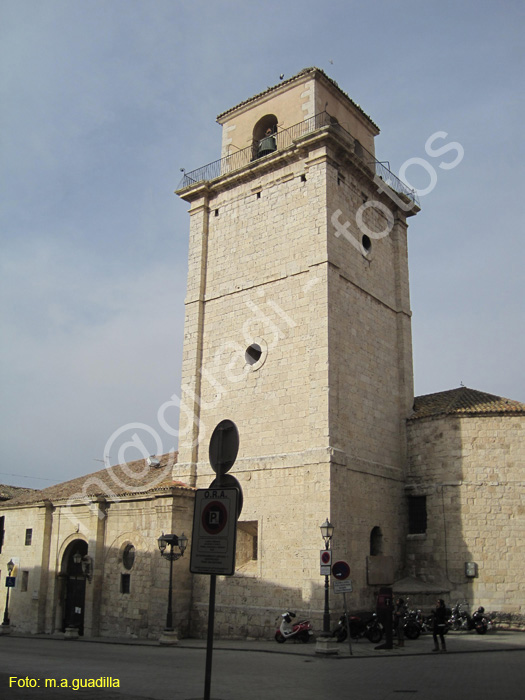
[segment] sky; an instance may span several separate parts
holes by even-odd
[[[524,250],[521,205],[525,155],[522,143],[525,5],[517,0],[358,0],[272,0],[257,3],[243,0],[0,0],[0,110],[1,360],[0,483],[39,488],[102,469],[105,461],[136,460],[139,440],[156,455],[176,448],[176,439],[159,425],[159,409],[179,393],[189,221],[187,204],[175,195],[182,169],[192,170],[220,158],[219,113],[309,66],[321,67],[381,127],[375,154],[420,193],[421,213],[408,221],[415,390],[420,395],[465,386],[525,402],[523,290]],[[164,416],[176,427],[175,408]]]

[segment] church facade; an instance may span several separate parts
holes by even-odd
[[[419,210],[418,198],[375,158],[374,138],[380,131],[369,116],[321,71],[312,67],[218,115],[222,131],[222,159],[184,175],[178,194],[189,204],[190,234],[178,455],[166,480],[138,492],[125,492],[115,504],[105,489],[84,492],[77,525],[91,518],[96,533],[83,538],[82,557],[91,557],[99,583],[84,623],[89,634],[156,635],[161,628],[162,584],[137,576],[136,605],[114,583],[130,544],[150,565],[162,521],[189,534],[194,488],[208,488],[214,477],[207,455],[213,427],[226,418],[235,422],[240,434],[240,451],[231,472],[243,489],[243,507],[239,518],[236,575],[218,578],[215,628],[220,636],[269,636],[279,613],[288,608],[309,616],[320,630],[324,601],[324,576],[320,575],[319,552],[324,546],[319,527],[328,518],[333,525],[332,559],[349,562],[353,587],[351,608],[372,608],[380,585],[387,585],[424,603],[438,592],[450,600],[460,597],[507,615],[525,615],[519,581],[524,577],[524,405],[465,388],[414,399],[407,245],[408,222]],[[52,631],[63,627],[67,598],[60,592],[59,575],[68,575],[69,543],[78,540],[81,529],[62,540],[48,523],[57,519],[57,504],[50,498],[31,509],[41,535],[36,559],[24,570],[39,569],[45,591],[30,612],[19,607],[36,631]],[[202,636],[206,627],[209,577],[190,574],[184,557],[177,562],[183,594],[177,597],[179,633]],[[14,499],[1,510],[6,534],[0,565],[21,546],[24,519],[20,499]],[[126,605],[142,622],[126,627]],[[339,612],[341,601],[332,593],[331,610]],[[113,579],[112,593],[102,582]]]
[[[169,582],[169,562],[160,555],[158,540],[161,534],[191,534],[194,489],[173,481],[172,470],[177,454],[167,454],[155,460],[143,460],[113,467],[38,491],[28,490],[5,501],[0,509],[0,568],[3,581],[11,565],[15,585],[10,591],[8,622],[0,632],[13,630],[29,633],[65,633],[69,631],[92,637],[159,638],[165,629]],[[187,556],[174,563],[173,608],[173,624],[182,636],[189,633],[192,585]]]

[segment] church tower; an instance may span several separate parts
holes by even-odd
[[[240,436],[239,456],[231,472],[243,486],[244,504],[239,524],[237,574],[218,586],[218,619],[238,633],[247,624],[251,634],[267,634],[278,612],[290,607],[321,619],[324,591],[319,569],[319,549],[324,547],[319,528],[327,516],[335,528],[332,544],[335,558],[349,561],[353,584],[352,607],[370,604],[378,585],[401,573],[405,527],[404,485],[406,462],[405,422],[413,405],[412,359],[407,251],[407,218],[419,210],[413,193],[375,159],[374,139],[380,129],[323,71],[311,67],[218,115],[222,131],[222,159],[185,175],[177,194],[190,204],[189,268],[186,305],[177,478],[200,488],[208,486],[214,476],[208,462],[208,441],[215,426],[226,417],[236,423]],[[196,581],[194,594],[196,626],[206,601],[203,582]]]

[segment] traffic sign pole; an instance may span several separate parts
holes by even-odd
[[[349,617],[348,615],[346,599],[346,593],[343,593],[344,607],[345,617],[346,623],[347,635],[349,646],[349,651],[350,655],[353,655],[351,642],[350,629]]]
[[[207,643],[207,647],[205,671],[205,677],[204,700],[210,700],[211,683],[213,648],[214,626],[215,601],[216,593],[216,575],[211,573],[210,578],[209,607],[208,616]]]
[[[332,567],[332,573],[334,577],[334,592],[343,593],[344,607],[347,635],[350,655],[353,655],[351,643],[350,626],[346,600],[346,590],[352,591],[352,585],[348,578],[350,574],[350,567],[348,563],[342,560],[334,563]]]
[[[228,487],[226,474],[234,463],[237,455],[239,444],[238,430],[235,424],[229,420],[224,420],[216,426],[210,440],[209,453],[210,463],[217,476],[210,488],[223,490]],[[210,582],[207,639],[205,674],[204,700],[210,700],[213,650],[216,585],[217,574],[210,573]],[[226,519],[234,518],[236,528],[236,522],[242,508],[242,489],[233,477],[229,477],[235,482],[237,496],[234,500],[235,506],[233,513],[231,508],[226,510]],[[233,536],[233,562],[235,562],[235,530]],[[223,440],[225,432],[228,436],[228,440]],[[221,532],[225,522],[223,518]],[[192,540],[192,552],[195,540]],[[224,510],[221,511],[224,519]],[[195,528],[195,515],[194,517],[194,530]],[[210,530],[211,528],[211,515],[210,517]],[[213,536],[213,532],[207,532]],[[226,528],[227,533],[230,528]],[[221,527],[220,521],[218,527]]]

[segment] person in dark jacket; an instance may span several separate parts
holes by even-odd
[[[438,652],[440,651],[438,643],[438,635],[441,643],[441,651],[446,653],[446,645],[444,635],[446,632],[447,616],[448,618],[446,607],[443,599],[438,599],[436,606],[433,612],[434,619],[433,624],[433,634],[434,646],[433,651]]]

